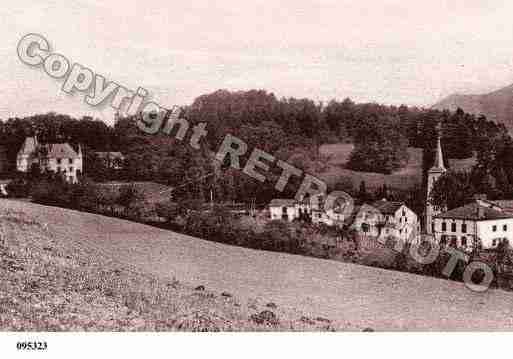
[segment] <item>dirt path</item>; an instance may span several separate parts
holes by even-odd
[[[226,291],[245,299],[255,299],[262,303],[273,302],[289,311],[324,317],[358,328],[370,327],[379,330],[508,330],[513,329],[513,294],[500,291],[489,291],[481,294],[472,292],[459,283],[403,273],[305,257],[259,251],[218,244],[130,222],[89,214],[13,201],[0,200],[0,206],[24,211],[44,223],[63,240],[73,240],[95,247],[119,261],[131,264],[141,270],[162,277],[178,279],[195,285],[203,285],[215,291]]]

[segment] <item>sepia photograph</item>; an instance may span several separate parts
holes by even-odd
[[[261,357],[349,355],[401,355],[395,348],[404,347],[433,359],[430,350],[468,357],[490,347],[504,355],[513,325],[513,3],[507,1],[463,0],[406,1],[402,0],[254,0],[186,1],[4,0],[0,9],[0,74],[2,81],[0,108],[0,357],[14,357],[28,351],[56,357],[76,355],[154,356],[170,352],[177,356]],[[476,343],[463,349],[453,346],[457,343]]]

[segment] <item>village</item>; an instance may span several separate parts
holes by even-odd
[[[437,180],[447,172],[440,137],[438,137],[434,165],[428,171],[424,213],[416,213],[403,202],[393,201],[383,198],[371,203],[362,203],[347,211],[346,203],[338,203],[330,208],[325,208],[326,196],[319,195],[299,200],[280,198],[271,200],[267,207],[258,210],[251,204],[228,205],[229,211],[240,216],[257,217],[265,222],[272,221],[310,223],[314,226],[322,226],[340,230],[351,229],[361,241],[382,238],[388,238],[405,243],[416,244],[426,240],[434,241],[442,247],[456,248],[466,253],[495,249],[503,243],[510,243],[513,239],[513,200],[487,200],[486,195],[475,195],[473,201],[459,207],[447,211],[432,204],[431,191]],[[16,168],[18,172],[28,173],[35,164],[44,172],[58,173],[68,183],[77,184],[84,174],[84,162],[82,149],[80,143],[75,150],[69,143],[40,144],[36,136],[25,139],[16,157]],[[108,168],[120,170],[123,166],[124,156],[119,152],[95,152],[97,157]],[[11,181],[7,179],[0,181],[0,193],[8,197],[8,185]],[[154,195],[170,195],[174,189],[163,187]],[[211,203],[202,207],[207,211],[215,204]],[[124,184],[113,182],[111,186],[119,187]]]

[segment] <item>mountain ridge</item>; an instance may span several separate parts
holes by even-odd
[[[466,112],[478,115],[485,115],[490,120],[504,124],[509,131],[513,133],[513,84],[507,86],[491,92],[483,94],[453,94],[441,100],[432,106],[433,109],[454,111],[460,108]]]

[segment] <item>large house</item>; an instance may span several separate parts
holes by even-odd
[[[353,228],[363,235],[374,237],[384,236],[399,239],[405,242],[416,242],[420,237],[420,223],[417,215],[402,202],[388,201],[384,199],[373,203],[371,205],[365,204],[360,207],[353,223]]]
[[[23,172],[28,172],[34,164],[38,164],[42,171],[49,171],[62,173],[67,182],[76,183],[83,170],[83,157],[80,145],[79,144],[77,153],[68,143],[50,144],[40,145],[36,137],[27,137],[24,142],[17,156],[17,170]]]
[[[482,199],[476,199],[474,202],[439,214],[434,217],[432,225],[432,231],[435,238],[440,245],[445,245],[462,249],[466,251],[471,251],[475,248],[491,249],[497,247],[502,241],[507,240],[513,244],[513,220],[512,201],[489,201]]]

